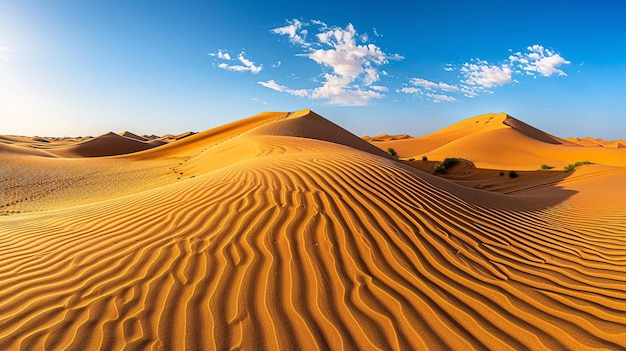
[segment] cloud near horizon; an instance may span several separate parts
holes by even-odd
[[[369,36],[365,33],[360,35],[351,23],[344,28],[329,25],[321,21],[315,20],[308,22],[302,22],[294,18],[285,26],[272,29],[271,33],[287,36],[290,43],[299,47],[304,51],[296,56],[309,58],[319,65],[321,69],[321,86],[309,89],[294,89],[277,83],[273,80],[257,82],[263,86],[277,91],[308,98],[327,100],[331,105],[354,106],[368,105],[369,100],[384,97],[382,93],[388,91],[387,87],[373,84],[379,81],[382,75],[387,75],[379,68],[392,60],[400,60],[404,58],[397,54],[390,55],[385,53],[377,46],[369,41]],[[310,35],[310,30],[315,33]]]
[[[528,46],[525,52],[517,52],[509,56],[509,59],[497,64],[492,64],[487,61],[479,59],[474,59],[464,63],[459,68],[447,63],[443,69],[450,72],[457,71],[461,78],[458,83],[433,82],[422,78],[413,78],[401,88],[397,92],[422,96],[435,102],[450,101],[459,101],[449,93],[470,98],[485,94],[493,94],[492,88],[518,82],[514,77],[516,76],[549,77],[553,75],[566,76],[567,74],[557,67],[572,63],[566,60],[559,54],[540,45]]]

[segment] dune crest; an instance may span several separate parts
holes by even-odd
[[[259,135],[286,136],[316,139],[343,145],[377,155],[387,157],[387,154],[369,143],[328,120],[307,109],[295,112],[288,115],[282,120],[256,128],[252,133]]]
[[[128,131],[124,131],[124,132],[119,133],[119,135],[124,137],[144,142],[149,141],[149,139],[138,135]]]
[[[0,227],[0,350],[120,350],[129,349],[200,350],[251,349],[364,350],[582,350],[595,349],[618,350],[626,348],[626,236],[626,166],[586,165],[541,187],[519,187],[507,194],[466,187],[397,162],[384,152],[310,110],[293,112],[266,112],[156,147],[114,157],[49,158],[18,154],[7,155],[0,164]],[[431,146],[457,134],[459,139],[445,142],[447,149],[469,147],[468,138],[508,137],[527,145],[563,149],[586,149],[542,142],[486,116],[462,124],[470,130],[466,136],[456,127],[438,134]],[[90,140],[106,150],[112,141],[142,143],[111,133]]]
[[[504,124],[516,130],[529,137],[546,143],[553,144],[571,144],[565,140],[561,139],[549,134],[542,131],[508,115],[506,117],[502,122]]]

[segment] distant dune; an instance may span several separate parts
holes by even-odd
[[[127,132],[67,141],[0,136],[0,350],[222,350],[226,349],[349,350],[626,350],[626,149],[612,146],[555,137],[503,113],[477,116],[422,137],[398,136],[358,137],[310,110],[291,112],[267,112],[195,134],[146,138]],[[434,165],[452,157],[460,159],[444,173],[434,173]],[[391,146],[399,157],[384,152]]]
[[[478,167],[499,170],[537,170],[544,163],[560,169],[573,162],[586,160],[591,162],[626,168],[626,158],[623,157],[623,153],[615,148],[590,148],[568,140],[555,137],[526,124],[504,113],[482,115],[470,118],[428,135],[412,139],[387,141],[373,143],[382,149],[393,148],[401,157],[421,159],[424,155],[430,159],[443,159],[447,157],[459,157],[474,162]]]
[[[413,138],[413,137],[407,134],[390,135],[386,134],[382,134],[372,137],[368,136],[364,136],[361,138],[369,142],[378,141],[382,141],[401,140],[408,139]]]
[[[149,139],[142,136],[140,136],[128,131],[125,131],[119,134],[119,135],[124,137],[144,142],[149,141]]]
[[[154,147],[154,145],[138,140],[133,137],[127,137],[110,132],[94,138],[61,148],[51,150],[54,154],[65,157],[98,157],[118,155],[132,153],[148,149]]]

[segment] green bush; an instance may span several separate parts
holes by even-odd
[[[443,164],[437,163],[435,163],[434,168],[437,173],[439,173],[446,174],[448,169],[450,168],[459,162],[459,158],[445,158],[443,162]],[[423,160],[425,161],[428,159],[424,155]]]
[[[577,167],[584,165],[592,164],[591,162],[587,161],[578,161],[572,164],[569,164],[563,168],[565,172],[570,172],[574,170]]]
[[[426,157],[425,154],[422,158],[422,161],[428,161],[427,155]]]
[[[451,168],[453,166],[459,162],[459,159],[457,158],[445,158],[443,162],[443,166],[447,169]]]
[[[508,176],[513,179],[513,178],[517,178],[519,175],[514,171],[509,171]]]
[[[434,167],[435,171],[435,172],[445,174],[447,173],[447,168],[443,165],[439,163],[435,163]]]
[[[541,167],[542,170],[548,170],[553,168],[555,168],[546,164],[542,164]]]
[[[388,148],[386,151],[392,156],[395,156],[393,157],[397,156],[397,152],[392,148]]]

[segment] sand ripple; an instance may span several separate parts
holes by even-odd
[[[470,198],[459,197],[390,160],[345,146],[317,140],[255,135],[247,141],[257,146],[257,156],[169,185],[82,206],[0,218],[0,350],[105,350],[138,349],[170,350],[227,349],[499,350],[626,349],[626,211],[619,207],[598,213],[574,201],[534,211],[517,211],[478,204]]]

